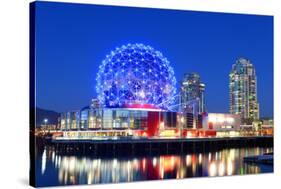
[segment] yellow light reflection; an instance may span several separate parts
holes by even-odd
[[[219,176],[223,176],[225,173],[225,166],[223,162],[222,161],[219,165],[219,171],[218,169]]]
[[[41,171],[42,176],[45,172],[46,168],[46,161],[47,157],[46,153],[46,149],[44,149],[44,151],[42,155],[42,158]]]
[[[212,162],[209,166],[209,176],[216,176],[217,172],[217,168],[215,162]]]
[[[189,166],[190,166],[192,162],[191,155],[187,155],[186,158],[186,165]]]
[[[198,157],[199,164],[202,164],[202,154],[200,153]]]
[[[228,158],[227,165],[227,175],[229,175],[229,176],[233,174],[233,162],[229,159]]]

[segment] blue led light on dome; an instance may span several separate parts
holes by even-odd
[[[155,50],[149,46],[141,44],[130,44],[115,48],[115,50],[110,52],[102,62],[99,68],[96,79],[97,83],[96,89],[100,102],[106,107],[123,107],[129,104],[150,104],[160,108],[167,109],[169,105],[173,103],[173,97],[176,93],[176,81],[173,69],[170,65],[169,61],[165,58],[161,52]]]

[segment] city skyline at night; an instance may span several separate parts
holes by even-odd
[[[30,4],[30,108],[29,115],[30,127],[29,131],[30,151],[30,185],[36,187],[116,183],[141,181],[256,174],[274,173],[274,160],[273,75],[273,16],[145,8],[37,1]]]
[[[88,6],[82,5],[74,6],[70,4],[50,3],[43,7],[38,6],[37,25],[37,34],[38,44],[36,48],[38,64],[36,68],[36,91],[37,103],[39,107],[60,112],[79,109],[84,106],[89,104],[92,98],[96,97],[96,75],[99,66],[105,57],[114,47],[129,43],[143,43],[154,47],[162,52],[174,69],[177,82],[177,93],[179,93],[179,84],[185,73],[197,72],[206,85],[206,105],[209,112],[228,112],[229,107],[228,76],[232,65],[238,57],[245,57],[251,60],[256,69],[258,84],[258,95],[261,117],[273,117],[273,33],[272,29],[273,23],[273,17],[263,16],[227,14],[186,11],[179,11],[165,10],[162,15],[162,10],[138,9],[133,11],[129,8],[123,7],[114,8],[107,6]],[[70,13],[75,10],[75,14]],[[110,10],[111,14],[107,14]]]

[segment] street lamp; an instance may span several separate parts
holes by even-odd
[[[44,130],[47,130],[47,126],[48,120],[46,117],[43,121],[45,126]]]
[[[47,118],[46,118],[43,120],[46,127],[48,120]]]

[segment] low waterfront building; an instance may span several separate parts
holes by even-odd
[[[257,120],[252,122],[252,124],[244,125],[246,124],[241,125],[240,127],[241,135],[248,136],[273,136],[274,132],[274,128],[273,119],[269,118],[267,118],[265,119]]]
[[[79,111],[62,113],[60,119],[60,127],[62,131],[68,131],[63,136],[71,136],[75,137],[84,135],[85,137],[94,136],[131,136],[154,137],[174,137],[187,136],[187,133],[197,129],[202,128],[202,115],[199,115],[195,120],[193,114],[189,113],[175,112],[167,111],[160,109],[150,107],[142,108],[133,106],[125,108],[92,108],[88,106],[83,108]],[[73,131],[79,131],[75,135]]]
[[[262,120],[261,118],[262,125],[265,127],[273,127],[274,123],[273,119],[271,118],[263,118]]]
[[[241,120],[240,115],[236,114],[218,113],[208,113],[203,119],[203,128],[206,130],[213,130],[217,132],[216,136],[230,136],[239,135],[240,126],[241,124]]]
[[[164,111],[160,109],[149,109],[151,110],[136,108],[100,108],[92,109],[94,108],[85,107],[79,112],[69,112],[61,114],[61,129],[64,131],[68,131],[77,130],[84,131],[99,130],[100,133],[102,129],[104,132],[105,130],[104,134],[109,133],[105,131],[122,130],[130,130],[135,131],[134,134],[138,135],[153,136],[157,136],[160,128],[164,129],[169,128],[177,128],[177,112],[172,112]],[[77,123],[77,125],[73,126],[73,123]],[[121,133],[116,132],[117,135]]]
[[[59,118],[60,125],[60,129],[63,130],[78,130],[79,126],[79,123],[80,119],[79,112],[77,111],[73,111],[69,112],[61,113],[60,120]]]

